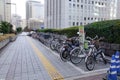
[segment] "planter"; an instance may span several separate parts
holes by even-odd
[[[105,55],[111,56],[116,52],[114,51],[120,50],[120,44],[112,44],[104,42],[100,42],[100,46],[105,49]]]
[[[17,36],[12,37],[8,38],[10,39],[10,42],[12,42],[16,40]]]
[[[1,49],[7,45],[10,41],[11,40],[7,39],[0,42],[0,49]]]
[[[111,49],[114,50],[120,50],[120,44],[111,44]]]
[[[107,49],[105,49],[105,55],[110,56],[112,56],[115,52],[115,50]]]

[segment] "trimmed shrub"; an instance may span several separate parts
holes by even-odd
[[[119,37],[120,31],[120,20],[107,20],[109,21],[104,21],[92,23],[88,25],[85,26],[86,35],[93,37],[96,35],[100,36],[104,36],[105,38],[105,42],[114,43],[120,43],[120,35]]]
[[[96,35],[100,36],[101,37],[105,37],[105,41],[104,39],[105,42],[114,43],[120,44],[120,35],[119,37],[120,33],[120,20],[109,20],[105,21],[96,22],[83,26],[85,27],[85,31],[87,36],[94,37]],[[59,29],[48,29],[38,30],[41,32],[47,32],[59,34],[66,35],[68,37],[78,36],[77,33],[79,29],[79,26],[74,26],[76,27],[72,27],[58,30]]]

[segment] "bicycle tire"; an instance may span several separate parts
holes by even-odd
[[[64,50],[64,51],[60,53],[60,58],[63,59],[61,60],[65,62],[69,60],[70,56],[68,51],[66,50]]]
[[[50,44],[50,48],[53,50],[55,50],[55,46],[53,40]]]
[[[86,68],[90,71],[92,71],[94,69],[95,65],[95,61],[93,56],[88,56],[85,62]]]
[[[101,58],[104,64],[107,64],[107,60],[105,58],[103,54],[105,53],[101,52],[100,53],[95,56],[95,57],[100,59]],[[100,57],[99,58],[99,56],[100,56]]]
[[[73,64],[77,64],[81,62],[83,58],[80,58],[79,55],[82,54],[83,54],[80,48],[78,47],[76,48],[74,48],[70,53],[70,60]],[[80,53],[80,51],[81,51],[81,52]]]

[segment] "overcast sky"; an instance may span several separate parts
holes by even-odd
[[[17,14],[21,16],[23,20],[24,19],[26,18],[26,8],[25,7],[26,1],[29,1],[27,0],[11,0],[12,3],[16,3],[17,7]],[[15,12],[15,5],[12,5],[12,14],[16,13]],[[41,1],[41,3],[44,3],[44,0],[33,0],[36,1]]]

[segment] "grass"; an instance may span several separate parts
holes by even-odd
[[[0,35],[0,41],[2,41],[9,38],[10,37],[12,37],[16,35],[14,34],[3,34],[5,35]]]

